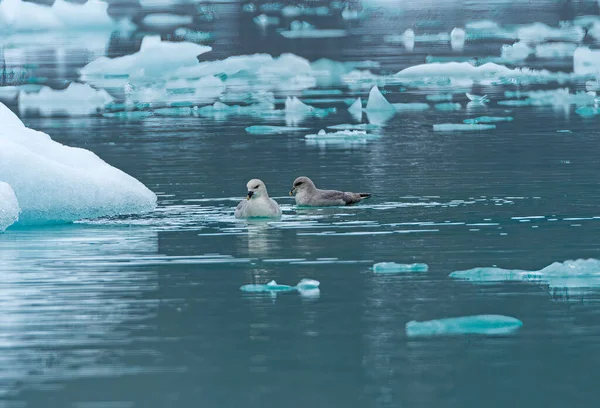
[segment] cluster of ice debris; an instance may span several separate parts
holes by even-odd
[[[145,212],[155,208],[157,196],[136,179],[109,165],[88,150],[69,147],[53,141],[47,134],[27,128],[20,119],[0,102],[0,195],[0,232],[16,222],[19,225],[34,225],[71,222],[76,220]]]

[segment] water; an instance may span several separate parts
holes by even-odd
[[[21,115],[27,126],[47,133],[61,143],[88,149],[138,179],[159,195],[159,208],[150,214],[35,229],[13,229],[0,236],[0,306],[3,311],[0,321],[0,396],[3,406],[57,407],[278,406],[419,407],[594,406],[600,333],[599,290],[571,291],[533,282],[497,282],[480,285],[448,278],[449,272],[487,266],[535,271],[559,260],[600,257],[597,242],[600,226],[597,185],[597,118],[581,118],[570,108],[536,107],[468,106],[465,95],[458,95],[461,111],[401,112],[375,133],[381,137],[360,142],[323,143],[307,141],[303,135],[354,120],[344,109],[323,118],[311,118],[300,123],[310,131],[267,135],[247,134],[248,125],[285,125],[285,121],[231,116],[221,120],[202,117],[149,117],[133,120],[100,117],[55,118]],[[215,58],[239,53],[292,51],[311,59],[322,56],[347,60],[375,59],[392,72],[422,62],[427,54],[452,54],[438,45],[416,45],[414,54],[382,43],[376,36],[390,33],[392,18],[382,11],[357,26],[354,36],[338,40],[343,47],[316,47],[312,39],[291,43],[270,34],[271,42],[259,42],[250,16],[241,18],[236,4],[214,6],[223,23],[215,25]],[[434,8],[409,1],[399,21],[435,25],[431,32],[448,31],[464,19],[491,18],[506,24],[540,21],[556,25],[558,21],[598,12],[595,2],[466,3],[444,2]],[[476,336],[409,338],[404,334],[405,323],[478,314],[501,314],[522,320],[523,328],[511,335],[488,338]],[[287,194],[298,175],[310,176],[317,186],[375,193],[362,205],[344,208],[297,209]],[[246,193],[246,181],[259,176],[284,210],[280,222],[247,222],[234,219],[233,208]],[[94,57],[78,50],[60,63],[47,52],[26,48],[42,65],[51,83],[75,79],[75,69]],[[514,117],[513,121],[496,123],[496,129],[477,132],[433,132],[434,123],[458,123],[481,116]],[[319,293],[245,293],[239,290],[243,284],[297,284],[303,277],[320,281]],[[428,273],[375,275],[370,267],[376,262],[427,263]],[[389,102],[425,102],[425,93],[390,87]],[[463,55],[499,54],[500,43],[486,42],[466,46]],[[133,52],[128,42],[107,47],[110,55]],[[474,89],[473,93],[502,99],[504,89],[497,87],[496,93]],[[238,20],[248,36],[230,34]],[[43,47],[53,51],[65,49],[59,41]]]

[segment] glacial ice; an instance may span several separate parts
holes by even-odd
[[[560,88],[562,89],[547,90],[527,91],[517,92],[519,93],[506,92],[505,96],[509,97],[518,96],[518,97],[527,96],[527,99],[523,99],[498,101],[498,104],[504,106],[567,106],[573,104],[580,106],[593,104],[595,96],[582,92],[572,94],[568,88]]]
[[[460,317],[418,322],[419,321],[411,321],[406,324],[405,330],[408,337],[432,336],[457,335],[469,334],[492,335],[501,335],[512,334],[521,328],[523,324],[520,320],[512,317],[500,315],[474,315]]]
[[[348,112],[358,121],[361,121],[362,117],[362,113],[363,109],[362,104],[362,100],[360,97],[348,108]]]
[[[466,38],[466,32],[464,29],[456,27],[451,31],[450,36],[451,48],[456,51],[459,51],[463,49],[465,44]]]
[[[563,58],[569,58],[573,57],[574,53],[577,48],[577,44],[562,42],[554,42],[552,43],[540,44],[535,47],[535,56],[538,58],[546,58],[550,59]]]
[[[501,53],[501,59],[508,62],[515,62],[524,60],[535,51],[530,47],[523,41],[519,41],[519,42],[509,45],[506,44],[502,46]]]
[[[509,117],[500,117],[484,116],[480,116],[482,117],[478,117],[464,120],[463,123],[467,124],[488,123],[492,123],[513,121],[513,117],[507,116]]]
[[[128,95],[128,99],[134,102],[147,104],[164,103],[172,105],[184,103],[191,105],[214,102],[225,90],[225,86],[223,82],[220,78],[213,76],[208,76],[193,80],[180,79],[168,81],[160,86],[142,87],[134,87]]]
[[[310,291],[318,289],[320,285],[319,281],[311,279],[302,279],[296,286],[292,286],[283,284],[279,284],[274,280],[272,280],[266,284],[247,284],[240,287],[240,290],[244,292],[250,292],[254,293],[259,292],[289,292],[297,290],[300,292],[305,291]]]
[[[366,108],[366,111],[377,112],[394,112],[396,110],[392,104],[388,102],[386,98],[382,94],[378,87],[376,85],[370,90]]]
[[[428,265],[423,263],[404,264],[392,262],[382,262],[374,264],[372,268],[374,273],[392,273],[415,272],[428,272]]]
[[[538,271],[514,270],[508,270],[500,268],[481,267],[468,270],[452,272],[449,277],[479,283],[487,282],[510,281],[534,282],[547,284],[551,288],[570,288],[574,289],[583,288],[596,288],[600,287],[600,261],[595,258],[586,259],[568,260],[564,262],[556,262]]]
[[[65,90],[55,90],[44,85],[38,93],[30,93],[21,91],[18,98],[19,112],[25,112],[34,110],[43,116],[65,115],[70,116],[95,114],[103,110],[106,105],[114,100],[104,89],[97,90],[86,84],[76,83],[71,83]]]
[[[203,117],[224,118],[230,115],[239,115],[263,117],[268,115],[269,117],[276,116],[284,116],[285,112],[281,110],[274,110],[274,104],[267,102],[262,102],[250,105],[243,106],[237,105],[228,105],[221,102],[216,102],[212,105],[204,106],[196,110],[196,113]]]
[[[434,105],[435,109],[442,111],[452,111],[461,110],[462,108],[461,104],[459,103],[440,103]]]
[[[81,78],[86,83],[103,85],[106,79],[115,78],[122,87],[135,76],[147,82],[148,77],[167,77],[170,72],[186,67],[198,65],[198,55],[211,51],[212,47],[186,42],[172,42],[162,41],[160,36],[145,36],[142,40],[140,51],[130,55],[114,58],[101,57],[89,63],[80,70]],[[201,75],[206,76],[211,74]]]
[[[189,15],[183,15],[167,13],[153,13],[145,16],[143,20],[144,25],[156,29],[166,29],[179,27],[191,24],[193,21],[193,16]]]
[[[250,134],[265,135],[278,134],[282,134],[299,131],[304,131],[310,129],[305,127],[285,126],[279,126],[257,125],[253,125],[255,126],[250,126],[245,129],[246,132]]]
[[[600,74],[600,50],[592,50],[588,47],[584,46],[580,46],[574,51],[573,58],[574,73],[579,75],[583,75],[590,74],[596,75]]]
[[[85,218],[95,218],[105,216],[139,213],[153,210],[156,204],[156,195],[136,179],[109,165],[88,150],[65,146],[52,140],[47,134],[27,128],[6,106],[0,103],[0,172],[2,180],[10,184],[18,200],[21,212],[17,225],[25,225],[69,222]]]
[[[58,0],[50,7],[20,0],[3,0],[0,4],[0,32],[18,32],[60,30],[92,30],[116,28],[119,24],[111,19],[107,13],[108,3],[96,0],[89,0],[83,4],[79,4]]]
[[[579,108],[575,111],[579,116],[584,117],[586,118],[595,116],[600,115],[600,108],[595,106],[585,106]]]
[[[285,103],[285,107],[286,123],[290,122],[294,124],[300,121],[309,116],[320,117],[320,118],[325,117],[331,113],[336,112],[336,108],[318,108],[305,104],[296,97],[287,97]]]
[[[373,139],[377,139],[381,136],[372,134],[362,130],[342,130],[328,133],[322,129],[316,134],[309,134],[305,135],[305,139],[311,140],[328,141],[334,141],[334,142],[339,140],[344,141],[365,141]]]
[[[10,185],[4,182],[0,182],[0,232],[5,231],[7,227],[8,227],[17,221],[19,216],[20,210],[18,202],[13,190]]]
[[[497,126],[490,124],[465,124],[467,123],[457,124],[448,123],[444,124],[433,124],[433,131],[475,131],[495,129]]]
[[[565,41],[578,43],[584,39],[585,32],[581,27],[565,25],[565,26],[555,28],[539,22],[520,26],[517,30],[517,35],[520,40],[528,43],[529,44],[538,44],[550,41]]]

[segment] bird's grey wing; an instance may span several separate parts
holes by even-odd
[[[271,199],[270,200],[270,205],[274,214],[280,215],[281,213],[281,209],[277,202],[275,200]]]
[[[239,217],[244,215],[245,209],[247,204],[246,200],[242,200],[237,206],[235,210],[234,215]]]
[[[330,205],[345,205],[344,195],[345,193],[335,190],[319,190],[312,198],[313,205],[321,206]]]
[[[372,195],[368,193],[359,193],[345,192],[343,193],[344,197],[344,201],[347,205],[351,205],[359,202],[366,198],[368,198]]]

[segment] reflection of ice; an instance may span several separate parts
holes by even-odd
[[[102,354],[100,350],[107,347],[117,349],[134,341],[132,334],[136,329],[136,322],[150,318],[156,314],[158,301],[144,299],[144,294],[157,289],[157,273],[149,268],[122,267],[120,262],[98,266],[88,262],[86,258],[119,257],[125,256],[129,259],[156,254],[158,247],[156,233],[146,231],[114,228],[85,228],[68,226],[42,230],[17,230],[0,237],[0,262],[2,290],[0,294],[0,306],[3,310],[0,328],[0,345],[3,351],[0,372],[4,388],[0,390],[0,396],[10,393],[14,384],[19,382],[28,388],[49,379],[54,381],[70,378],[132,372],[139,371],[138,367],[112,362],[108,365],[100,361]]]

